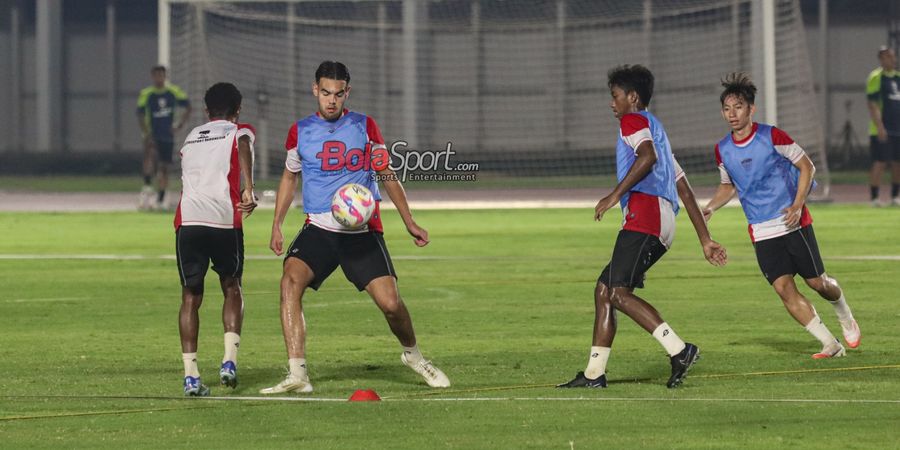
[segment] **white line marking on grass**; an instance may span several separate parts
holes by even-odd
[[[0,254],[0,260],[56,260],[60,259],[79,260],[176,260],[176,255],[137,255],[133,254],[129,255],[103,254]],[[494,257],[464,256],[434,256],[398,255],[391,258],[394,260],[407,260],[420,261],[433,260],[437,261],[446,260],[497,259]],[[274,255],[245,255],[245,260],[281,260],[285,257]]]
[[[175,255],[100,254],[0,254],[0,260],[56,260],[61,259],[78,260],[177,260]],[[468,260],[519,261],[521,257],[483,256],[461,256],[411,255],[393,255],[392,260],[425,261],[464,261]],[[900,255],[850,255],[848,256],[832,256],[828,259],[837,260],[862,261],[900,261]],[[284,256],[270,255],[245,255],[245,260],[282,260]]]

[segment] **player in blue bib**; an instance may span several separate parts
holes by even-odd
[[[849,347],[856,348],[860,341],[860,331],[837,280],[826,275],[812,226],[812,218],[805,204],[808,194],[813,187],[814,165],[804,151],[783,131],[773,126],[753,122],[756,87],[745,73],[732,73],[723,82],[724,90],[720,97],[723,117],[733,130],[717,144],[715,152],[722,182],[703,212],[708,216],[724,205],[737,193],[749,224],[748,228],[761,271],[772,286],[793,318],[822,343],[823,349],[812,357],[818,359],[845,356],[845,349],[822,322],[813,306],[797,289],[793,276],[800,274],[808,285],[833,306],[841,325],[845,340]]]
[[[339,188],[348,183],[357,183],[369,188],[379,203],[381,198],[376,179],[382,179],[384,188],[418,247],[429,244],[428,233],[413,220],[403,187],[389,166],[390,162],[381,132],[372,117],[343,108],[351,90],[349,70],[341,62],[325,61],[318,67],[311,90],[318,103],[318,112],[294,123],[286,140],[286,166],[277,194],[270,248],[278,255],[285,254],[281,284],[281,319],[289,363],[289,375],[275,386],[261,390],[264,395],[291,392],[310,393],[313,389],[307,372],[305,343],[306,329],[301,299],[308,286],[316,291],[338,266],[358,290],[367,292],[382,311],[392,331],[402,346],[401,361],[424,378],[430,387],[450,387],[448,376],[421,355],[408,310],[399,295],[394,269],[382,235],[383,231],[378,203],[372,218],[363,229],[348,229],[336,221],[331,213],[331,199]],[[286,249],[281,226],[288,211],[301,176],[304,210],[307,222]]]
[[[598,278],[595,290],[595,312],[594,331],[588,366],[571,380],[557,386],[561,388],[606,388],[606,365],[617,329],[616,311],[621,311],[652,335],[663,346],[670,358],[671,374],[666,387],[674,388],[681,384],[689,369],[699,359],[699,349],[696,345],[684,342],[664,320],[653,306],[635,294],[634,289],[643,287],[644,275],[666,252],[673,242],[675,227],[675,216],[679,210],[679,195],[683,201],[702,245],[705,258],[714,265],[724,265],[727,260],[724,248],[710,238],[703,216],[688,182],[674,157],[666,132],[660,121],[646,109],[652,96],[654,80],[652,72],[640,65],[613,68],[608,74],[608,85],[612,98],[610,105],[620,124],[616,150],[618,183],[611,193],[599,201],[595,209],[595,220],[601,220],[605,212],[617,205],[622,207],[624,222],[617,238],[611,259]]]

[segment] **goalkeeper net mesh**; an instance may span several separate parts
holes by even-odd
[[[284,165],[283,141],[291,125],[317,108],[311,92],[315,69],[324,60],[338,60],[350,67],[353,90],[347,105],[376,119],[389,146],[398,140],[408,143],[395,151],[444,150],[452,144],[452,160],[477,168],[479,180],[498,179],[540,187],[561,180],[565,186],[596,186],[596,176],[615,174],[615,146],[619,123],[610,112],[607,70],[622,64],[643,64],[653,71],[656,81],[650,109],[665,125],[676,157],[696,184],[717,181],[713,145],[729,131],[719,112],[720,79],[731,71],[747,71],[759,86],[757,119],[764,121],[762,2],[733,0],[597,0],[289,1],[209,1],[169,0],[171,80],[185,88],[195,104],[201,105],[205,88],[218,81],[233,81],[244,95],[241,119],[258,127],[257,164],[260,177],[279,177]],[[775,0],[775,62],[777,85],[777,124],[806,150],[818,168],[819,185],[828,187],[828,170],[799,0]]]

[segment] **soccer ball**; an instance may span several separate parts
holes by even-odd
[[[333,196],[331,210],[333,216],[338,223],[350,229],[357,229],[363,227],[370,219],[375,209],[375,201],[370,190],[363,186],[358,184],[351,183],[340,187]]]

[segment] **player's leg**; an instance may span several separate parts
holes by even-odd
[[[280,287],[280,314],[285,345],[288,354],[289,374],[283,381],[272,387],[260,390],[264,394],[271,394],[289,392],[309,393],[313,391],[308,374],[305,349],[306,325],[302,305],[302,298],[308,286],[316,290],[338,265],[336,250],[333,246],[334,234],[307,224],[300,232],[287,250]]]
[[[155,144],[152,138],[149,137],[144,139],[144,150],[142,164],[143,185],[139,199],[139,209],[146,210],[152,208],[154,189],[153,191],[152,181],[155,171],[156,151]]]
[[[875,207],[881,206],[879,199],[879,192],[882,175],[886,166],[886,159],[884,153],[884,148],[887,144],[880,142],[876,136],[870,136],[870,152],[872,163],[870,171],[870,200]]]
[[[775,279],[772,285],[778,295],[781,299],[785,308],[793,318],[821,343],[823,347],[821,351],[812,356],[816,359],[844,356],[845,352],[843,347],[823,323],[812,304],[799,292],[791,274],[784,274]]]
[[[214,271],[219,274],[220,285],[223,295],[222,319],[224,335],[224,354],[219,374],[221,383],[232,388],[237,387],[237,357],[240,344],[240,336],[243,318],[243,299],[241,283],[243,268],[244,256],[243,233],[241,229],[216,229],[215,233],[214,250],[212,257]]]
[[[185,396],[204,396],[209,394],[209,390],[201,381],[197,360],[199,325],[199,310],[202,303],[204,290],[204,280],[208,265],[209,257],[205,252],[206,246],[206,227],[191,227],[181,226],[176,233],[176,256],[182,287],[182,301],[179,313],[179,329],[184,369],[184,378],[183,387]]]
[[[842,327],[842,333],[849,347],[854,348],[859,346],[861,335],[859,327],[846,300],[844,293],[836,280],[826,274],[812,225],[809,225],[792,234],[788,240],[790,252],[798,273],[803,278],[806,284],[832,305]]]
[[[360,291],[365,290],[370,296],[383,314],[392,332],[398,340],[402,348],[401,361],[425,379],[430,387],[450,387],[450,382],[447,376],[424,357],[418,347],[413,325],[408,309],[400,296],[396,281],[396,274],[387,248],[381,233],[371,231],[366,233],[340,235],[340,264],[345,275]]]
[[[173,154],[174,142],[157,142],[156,146],[158,155],[157,174],[158,188],[156,202],[158,208],[164,209],[168,206],[165,203],[165,196],[168,185],[168,176],[173,160]]]
[[[562,388],[584,387],[595,388],[603,388],[607,386],[605,371],[612,345],[617,329],[617,320],[616,313],[610,298],[610,290],[603,280],[608,279],[609,271],[608,265],[602,273],[596,285],[594,294],[595,314],[592,343],[587,366],[584,371],[577,373],[574,379],[556,386]]]
[[[892,173],[891,201],[893,206],[900,206],[900,136],[889,136],[891,175]]]
[[[398,340],[402,348],[401,361],[425,379],[426,383],[432,387],[442,388],[450,386],[450,380],[443,372],[424,357],[418,347],[412,322],[409,312],[399,294],[394,276],[390,275],[383,275],[372,280],[365,286],[365,290],[371,297],[383,314],[392,332]]]

